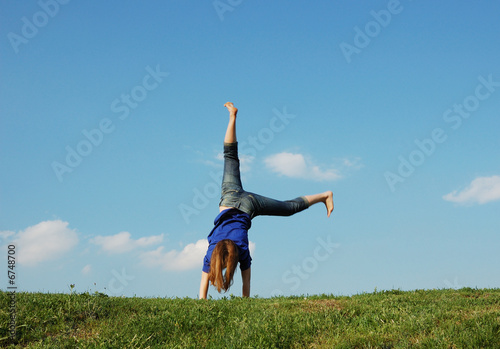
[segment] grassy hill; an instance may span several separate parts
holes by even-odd
[[[89,293],[73,294],[16,293],[16,342],[12,343],[9,332],[11,295],[0,290],[0,346],[8,347],[47,348],[79,347],[137,348],[342,348],[500,348],[500,289],[461,289],[451,290],[384,291],[347,297],[331,296],[281,297],[268,299],[231,297],[220,300],[201,301],[192,299],[144,298],[121,298]]]

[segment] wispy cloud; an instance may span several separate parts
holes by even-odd
[[[125,231],[109,236],[98,236],[90,240],[91,243],[101,246],[102,250],[111,253],[124,253],[140,247],[145,247],[161,243],[163,240],[163,234],[159,235],[151,236],[147,237],[143,237],[136,240],[132,239],[130,233]]]
[[[15,235],[15,232],[13,231],[0,231],[0,237],[2,240],[6,240],[10,238],[11,236]]]
[[[500,200],[500,176],[492,176],[490,177],[479,177],[475,179],[465,188],[461,190],[456,190],[443,196],[444,200],[461,204],[484,204],[493,201]]]
[[[91,271],[92,269],[90,264],[88,264],[82,268],[81,273],[84,275],[88,275]]]
[[[11,231],[0,232],[0,234],[4,239],[9,238],[16,246],[18,255],[17,262],[22,265],[33,266],[45,261],[58,259],[77,245],[79,240],[77,232],[73,229],[68,228],[68,222],[64,222],[60,220],[44,221],[16,233]]]
[[[281,175],[294,178],[308,179],[318,181],[331,181],[340,179],[342,177],[338,169],[332,168],[322,168],[308,160],[304,155],[297,153],[284,152],[268,156],[264,161],[266,166],[272,171]]]
[[[361,163],[361,159],[360,157],[356,157],[351,159],[345,158],[340,159],[341,163],[341,167],[347,169],[351,169],[358,170],[362,168],[363,168],[364,165]]]

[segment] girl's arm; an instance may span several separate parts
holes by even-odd
[[[241,272],[242,278],[242,285],[243,283],[242,290],[242,296],[245,297],[249,297],[250,295],[250,286],[251,272],[251,268],[249,268]]]
[[[208,273],[206,273],[202,271],[199,294],[199,299],[206,299],[207,297],[208,290],[209,284]]]

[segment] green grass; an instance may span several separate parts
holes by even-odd
[[[17,329],[16,342],[12,343],[9,337],[9,294],[0,291],[0,345],[5,347],[50,348],[76,347],[81,348],[263,348],[493,348],[500,348],[500,289],[467,289],[458,290],[421,290],[404,292],[396,290],[344,297],[334,296],[281,297],[268,299],[258,298],[243,299],[238,297],[204,301],[189,299],[107,297],[101,294],[62,294],[18,293],[16,300]]]

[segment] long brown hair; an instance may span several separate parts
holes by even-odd
[[[210,269],[208,278],[212,285],[216,287],[219,293],[223,290],[226,292],[230,287],[232,283],[235,270],[239,260],[239,255],[238,248],[232,240],[228,239],[224,239],[217,243],[212,253],[210,265]],[[224,273],[224,268],[225,270],[225,276]]]

